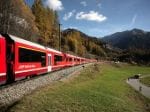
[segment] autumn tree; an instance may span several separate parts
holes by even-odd
[[[83,44],[83,38],[82,40],[81,36],[79,32],[70,32],[72,33],[65,34],[63,35],[62,42],[62,48],[63,46],[64,50],[69,51],[67,50],[74,52],[74,53],[79,55],[82,56],[86,53],[86,49],[84,45]]]
[[[67,29],[63,32],[62,45],[64,50],[68,50],[74,52],[74,53],[79,55],[80,56],[87,56],[89,59],[89,57],[94,55],[100,57],[106,57],[106,52],[104,46],[103,48],[103,44],[99,39],[90,37],[91,36],[88,36],[85,34],[77,30],[73,29]]]
[[[36,26],[38,27],[39,31],[41,37],[39,42],[40,42],[45,45],[48,46],[55,48],[58,48],[58,25],[59,23],[57,13],[58,12],[54,11],[53,10],[46,7],[45,8],[41,0],[35,0],[35,1],[32,7],[32,11],[35,16],[36,20],[35,18]]]
[[[0,26],[1,24],[0,31],[2,33],[7,33],[12,34],[25,39],[33,41],[36,41],[36,38],[35,38],[38,34],[38,30],[36,26],[35,27],[34,19],[35,19],[32,13],[32,12],[28,6],[28,5],[25,4],[24,0],[1,0],[0,3]]]

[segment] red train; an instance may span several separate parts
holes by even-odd
[[[13,36],[14,35],[2,34],[4,35],[0,35],[0,84],[4,84],[14,82],[14,81],[22,79],[36,75],[38,75],[50,72],[56,70],[66,67],[82,64],[92,62],[96,60],[87,59],[72,55],[68,54],[49,48],[45,47],[35,43]]]

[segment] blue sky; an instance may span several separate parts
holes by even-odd
[[[43,0],[43,3],[50,8],[57,10],[59,14],[59,18],[62,25],[62,29],[73,28],[75,28],[87,34],[92,36],[101,37],[117,32],[126,30],[130,30],[134,28],[144,29],[142,30],[150,31],[150,0]],[[25,0],[31,5],[33,2],[33,0]]]

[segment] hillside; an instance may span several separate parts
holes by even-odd
[[[142,30],[138,29],[134,29],[130,31],[128,31],[118,32],[111,35],[107,36],[102,39],[106,42],[107,42],[115,47],[117,47],[121,49],[131,50],[135,49],[133,50],[137,49],[138,50],[150,51],[150,32],[146,32]]]
[[[27,4],[24,3],[24,0],[1,0],[0,3],[0,25],[1,25],[0,29],[0,33],[7,33],[15,35],[21,38],[23,38],[30,41],[34,41],[34,43],[37,39],[38,29],[36,25],[35,24],[35,17],[32,13],[31,9],[30,8]]]
[[[106,48],[104,48],[104,43],[102,41],[95,37],[89,36],[82,32],[78,30],[74,29],[67,29],[63,31],[62,36],[62,49],[65,51],[71,51],[81,56],[85,55],[87,57],[92,56],[90,55],[104,56],[106,55]]]

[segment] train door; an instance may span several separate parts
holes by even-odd
[[[14,67],[15,62],[14,64],[15,57],[14,59],[15,56],[14,52],[15,52],[14,48],[15,46],[14,41],[9,37],[10,36],[6,34],[6,35],[3,36],[6,38],[6,62],[7,72],[6,70],[7,78],[7,83],[11,83],[14,82],[15,78]]]
[[[48,54],[48,72],[52,71],[52,65],[51,67],[52,63],[52,59],[51,56],[52,58],[51,54]]]

